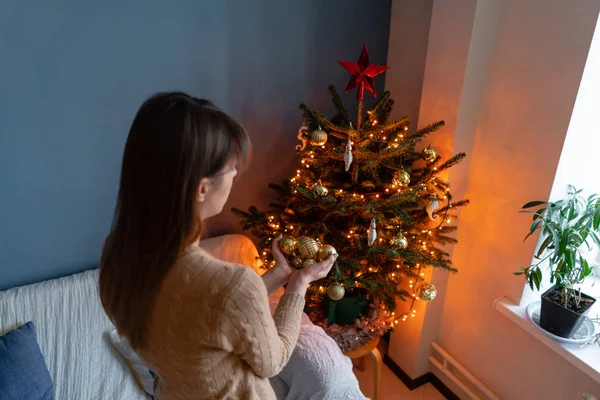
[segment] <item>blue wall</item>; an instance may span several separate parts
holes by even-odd
[[[97,265],[102,244],[110,225],[117,189],[122,152],[130,123],[140,103],[155,91],[179,89],[211,99],[243,122],[252,136],[255,150],[253,162],[236,188],[229,206],[265,205],[268,201],[267,183],[288,176],[294,167],[295,136],[302,117],[297,106],[301,101],[325,111],[332,111],[326,88],[330,82],[343,89],[349,77],[335,60],[356,60],[364,43],[368,43],[372,62],[386,63],[391,2],[355,0],[251,1],[108,1],[84,1],[38,2],[0,1],[0,290],[78,272]],[[212,226],[216,230],[235,230],[237,222],[227,213]],[[382,76],[376,80],[380,92],[385,84]],[[352,104],[353,93],[345,97]]]

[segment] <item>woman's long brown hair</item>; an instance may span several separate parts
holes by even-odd
[[[201,178],[215,176],[233,157],[243,161],[249,153],[250,143],[245,130],[232,118],[208,101],[177,92],[155,94],[143,104],[135,117],[128,136],[123,157],[119,192],[111,231],[106,240],[101,257],[99,285],[103,307],[121,334],[127,338],[134,349],[144,348],[155,298],[163,280],[183,250],[200,236],[201,226],[197,208],[196,195]]]

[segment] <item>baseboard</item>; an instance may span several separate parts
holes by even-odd
[[[413,379],[408,375],[387,355],[385,355],[383,361],[386,366],[399,378],[408,389],[412,391],[428,383],[435,387],[447,400],[460,400],[460,398],[455,394],[436,376],[430,372],[415,379]]]

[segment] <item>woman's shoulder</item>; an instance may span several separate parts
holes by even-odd
[[[255,278],[261,279],[252,268],[242,265],[222,260],[214,257],[200,247],[194,246],[185,250],[178,263],[184,277],[198,289],[204,286],[209,286],[213,289],[217,287],[224,291],[229,291],[249,280],[251,281]]]

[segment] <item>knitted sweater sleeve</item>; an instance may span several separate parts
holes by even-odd
[[[221,318],[220,329],[223,348],[236,354],[250,366],[256,375],[262,378],[268,378],[277,375],[287,363],[297,342],[305,299],[301,295],[293,293],[287,293],[283,295],[273,316],[271,315],[266,288],[261,278],[251,268],[244,268],[236,274],[236,281],[224,304],[224,308]]]

